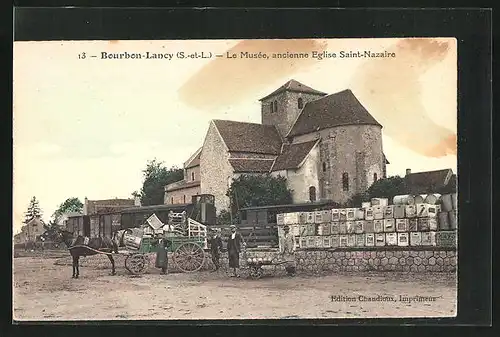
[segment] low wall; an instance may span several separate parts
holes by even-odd
[[[297,272],[307,274],[328,271],[383,271],[416,272],[452,272],[456,271],[457,261],[457,253],[455,248],[430,247],[414,248],[401,247],[369,248],[319,249],[297,250],[296,254]],[[249,250],[245,253],[240,253],[240,264],[244,267],[247,258],[261,257],[272,258],[277,256],[277,250]],[[227,254],[224,254],[222,263],[227,264]]]

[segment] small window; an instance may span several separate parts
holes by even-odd
[[[348,173],[343,173],[342,178],[343,191],[349,191],[349,178]]]
[[[183,202],[185,205],[186,201],[186,195],[184,195],[183,198]]]
[[[373,176],[373,182],[375,183],[378,179],[377,173],[374,173]]]
[[[196,180],[195,179],[195,174],[196,173],[192,172],[191,177],[192,177],[192,181]]]
[[[313,186],[312,185],[309,189],[309,198],[311,202],[317,201],[316,200],[316,188]]]
[[[278,110],[278,102],[275,100],[273,103],[273,112],[277,112]]]
[[[326,172],[327,166],[325,162],[324,161],[322,165],[323,171],[324,172]]]
[[[175,198],[171,197],[171,204],[174,204],[174,199]]]
[[[303,108],[303,100],[302,98],[298,98],[298,108],[301,109]]]

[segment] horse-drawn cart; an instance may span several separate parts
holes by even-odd
[[[125,268],[132,274],[136,275],[143,274],[148,270],[150,263],[149,253],[157,253],[160,238],[166,242],[167,251],[172,253],[172,260],[175,266],[183,272],[194,272],[201,269],[206,259],[205,249],[207,245],[206,237],[207,235],[206,226],[191,219],[186,218],[174,225],[170,220],[168,225],[164,225],[154,214],[144,222],[146,225],[140,228],[134,228],[121,231],[119,242],[126,248],[118,252],[126,255],[125,264]],[[176,218],[176,213],[171,216]]]

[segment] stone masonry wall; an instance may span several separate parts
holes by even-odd
[[[455,249],[437,248],[427,247],[424,249],[402,249],[394,247],[394,249],[375,249],[353,250],[349,249],[335,250],[317,249],[319,250],[297,250],[296,255],[297,273],[302,274],[314,274],[319,272],[354,271],[385,271],[408,272],[455,272],[457,267],[457,253]],[[272,258],[277,256],[277,250],[271,250],[261,251],[255,250],[249,250],[245,253],[241,253],[240,258],[240,266],[246,266],[246,258],[263,257]],[[223,254],[221,263],[227,264],[227,254]]]

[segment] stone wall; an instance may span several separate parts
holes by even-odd
[[[213,194],[215,198],[215,206],[218,212],[229,207],[229,199],[226,194],[233,176],[233,170],[228,160],[229,154],[225,145],[213,121],[210,124],[204,143],[200,161],[200,166],[201,194]]]
[[[319,249],[297,250],[296,254],[297,272],[301,274],[315,274],[320,272],[353,271],[386,271],[409,272],[455,272],[457,267],[457,252],[455,248],[427,247],[423,248],[391,247],[387,247],[384,249],[377,248],[351,249],[347,248],[343,249]],[[245,253],[241,253],[240,258],[240,265],[246,266],[246,258],[262,257],[273,258],[277,256],[277,250],[270,249],[264,250],[254,250],[250,249]],[[223,254],[223,264],[227,265],[227,254]]]

